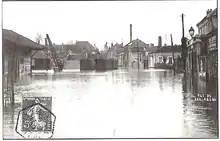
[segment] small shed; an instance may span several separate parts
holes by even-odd
[[[40,51],[36,52],[33,56],[32,61],[32,70],[47,70],[51,69],[50,58],[49,56],[44,53],[46,52]]]

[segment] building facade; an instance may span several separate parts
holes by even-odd
[[[145,64],[144,66],[145,61],[143,60],[147,57],[145,57],[146,53],[145,54],[146,49],[150,46],[148,45],[142,41],[138,39],[134,40],[133,40],[129,43],[124,46],[124,52],[123,56],[124,55],[123,59],[125,68],[136,69],[144,69]]]
[[[217,9],[213,10],[209,9],[208,11],[207,9],[206,15],[197,25],[198,31],[198,35],[194,36],[191,40],[188,41],[187,51],[188,49],[187,63],[188,73],[194,75],[198,76],[208,81],[208,80],[215,81],[217,80],[218,73],[217,56],[218,58],[217,38],[218,33],[217,20]]]
[[[148,53],[148,62],[149,68],[160,68],[160,66],[164,66],[166,67],[167,65],[167,68],[171,68],[174,63],[174,59],[182,57],[181,56],[181,47],[180,45],[176,45],[174,46],[167,46],[157,47],[156,51],[155,51]]]

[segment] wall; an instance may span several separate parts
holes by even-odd
[[[64,69],[80,69],[80,60],[67,60],[64,65]]]
[[[168,56],[172,57],[173,54],[171,52],[169,53],[154,53],[148,56],[150,57],[148,57],[149,63],[148,61],[149,67],[154,67],[155,62],[156,63],[159,63],[159,56],[163,56],[168,57]],[[181,53],[180,52],[176,52],[175,54],[174,52],[174,57],[175,59],[179,57],[177,56],[181,56]]]
[[[51,69],[50,64],[50,59],[33,59],[32,62],[33,62],[32,65],[34,62],[33,69],[34,70],[47,70]]]
[[[123,61],[124,63],[124,55],[123,54],[119,54],[117,57],[118,63],[119,68],[120,67],[124,66]]]
[[[129,52],[129,68],[136,68],[137,70],[138,67],[138,52]],[[141,57],[139,59],[142,61],[139,61],[139,68],[141,69],[145,68],[144,67],[143,59],[142,58],[143,58],[141,54],[139,57]],[[135,61],[135,63],[132,62]]]

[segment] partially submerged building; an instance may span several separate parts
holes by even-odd
[[[166,45],[161,47],[159,46],[155,47],[155,51],[153,51],[149,53],[148,54],[148,62],[149,68],[172,68],[172,66],[174,63],[174,59],[182,57],[181,56],[181,45],[177,45],[171,46],[170,45],[168,46]]]
[[[43,51],[39,51],[35,53],[33,53],[32,62],[32,70],[47,70],[51,69],[51,57],[44,53],[46,52]]]
[[[31,71],[31,61],[32,51],[35,50],[35,51],[42,50],[46,47],[41,45],[40,45],[25,37],[11,30],[9,30],[3,29],[2,34],[2,71],[3,81],[2,92],[4,95],[4,100],[9,99],[9,100],[13,105],[14,103],[14,93],[15,95],[14,88],[15,82],[17,82],[18,81],[20,76],[24,75],[28,75]]]

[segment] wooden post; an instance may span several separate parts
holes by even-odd
[[[140,66],[139,61],[140,63],[140,57],[138,44],[138,40],[137,39],[137,44],[138,56],[138,72],[140,68]]]
[[[15,103],[14,98],[14,90],[15,76],[15,68],[14,70],[15,66],[15,47],[14,45],[12,49],[12,53],[11,68],[11,88],[12,92],[11,95],[12,93],[11,98],[11,102],[12,106],[15,104],[14,101]]]
[[[18,77],[20,77],[20,58],[18,58],[17,61],[17,69]]]
[[[35,51],[32,55],[32,51],[31,50],[30,63],[30,76],[32,76],[32,64],[33,56],[39,51]]]
[[[32,59],[33,59],[31,54],[30,59],[30,76],[32,76]]]
[[[16,82],[18,77],[17,72],[17,57],[15,57],[14,62],[14,69],[15,73],[14,71],[15,75],[14,73],[15,77],[15,82]]]
[[[186,73],[186,41],[184,33],[184,15],[183,14],[181,15],[182,19],[182,55],[183,65],[184,73]]]
[[[175,60],[174,56],[175,58],[174,54],[173,41],[172,34],[170,34],[171,40],[171,45],[173,49],[172,55],[173,61],[173,67],[174,77],[175,75]]]
[[[4,100],[5,96],[4,98],[5,92],[4,94],[5,90],[4,92],[5,88],[5,59],[4,54],[5,56],[3,48],[4,50],[4,48],[3,46],[2,51],[3,51],[2,56],[2,97],[3,107],[5,103],[4,104]]]

